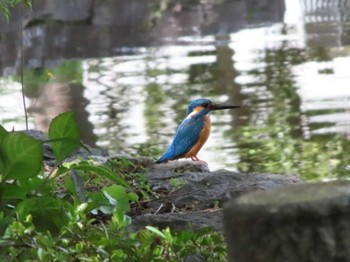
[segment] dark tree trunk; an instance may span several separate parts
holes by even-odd
[[[306,261],[311,262],[350,261],[350,182],[341,181],[329,183],[309,184],[292,186],[275,190],[251,192],[230,202],[225,206],[224,213],[225,232],[228,245],[228,261],[235,262],[302,262]]]

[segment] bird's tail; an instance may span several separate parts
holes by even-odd
[[[166,161],[168,160],[164,159],[161,158],[154,163],[158,164],[163,163],[168,162]]]
[[[161,163],[165,163],[169,161],[170,159],[167,154],[164,154],[164,155],[154,163],[158,164]]]

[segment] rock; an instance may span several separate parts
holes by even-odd
[[[131,162],[134,166],[145,167],[149,167],[153,165],[155,161],[154,160],[154,159],[147,157],[133,157],[129,155],[125,154],[114,154],[109,157],[109,160],[122,160],[124,159]]]
[[[257,190],[268,190],[276,188],[280,188],[292,184],[304,183],[301,179],[295,176],[288,175],[254,174],[243,174],[225,170],[219,170],[214,172],[210,172],[206,164],[202,162],[182,161],[176,161],[165,164],[158,164],[150,166],[149,170],[146,174],[147,180],[153,191],[160,193],[160,199],[154,199],[147,204],[149,214],[145,214],[133,218],[132,229],[139,229],[147,225],[156,226],[162,228],[169,226],[174,229],[187,229],[190,223],[195,230],[205,227],[212,227],[216,230],[222,230],[222,213],[219,207],[229,200],[237,197],[244,193]]]
[[[261,262],[286,261],[291,262],[310,262],[350,261],[350,181],[338,181],[337,182],[296,185],[273,190],[253,192],[242,196],[228,203],[225,207],[224,211],[225,233],[228,245],[229,261],[242,262],[250,261]]]
[[[188,206],[193,206],[195,210],[201,210],[214,207],[216,205],[220,206],[228,200],[236,197],[244,193],[257,190],[265,190],[275,188],[283,187],[290,184],[303,183],[299,177],[289,175],[253,174],[245,174],[224,170],[220,170],[212,172],[206,169],[203,165],[186,161],[182,165],[187,169],[174,170],[172,164],[168,170],[162,167],[159,170],[151,169],[146,175],[148,181],[154,191],[172,192],[165,201],[171,203],[180,208]],[[159,205],[162,200],[153,202],[155,205]],[[201,171],[191,171],[196,170],[201,169]]]
[[[64,1],[57,1],[37,0],[33,5],[33,10],[31,13],[31,20],[38,20],[40,21],[45,19],[52,20],[62,21],[67,22],[71,22],[84,21],[89,19],[92,15],[93,1],[91,0],[86,0]]]
[[[118,27],[124,30],[125,35],[131,32],[125,31],[125,28],[129,28],[140,33],[144,32],[143,37],[147,37],[146,29],[145,24],[147,18],[152,12],[152,6],[149,1],[140,1],[136,0],[122,1],[107,1],[95,0],[93,5],[92,22],[93,25],[104,26],[111,26]]]
[[[201,161],[171,161],[171,162],[160,164],[154,164],[149,171],[148,174],[149,179],[164,177],[164,173],[175,172],[175,173],[196,172],[209,172],[209,170],[208,166],[205,162]]]
[[[223,230],[222,216],[223,217],[221,210],[208,211],[204,210],[205,211],[199,211],[184,213],[169,213],[153,215],[154,214],[149,214],[143,215],[133,218],[132,223],[133,224],[129,227],[132,231],[136,231],[142,229],[147,225],[155,226],[161,229],[164,229],[168,227],[179,230],[187,230],[191,229],[196,230],[207,227],[211,227],[218,232]]]

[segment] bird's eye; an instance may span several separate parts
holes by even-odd
[[[209,107],[209,103],[204,103],[201,105],[205,108]]]

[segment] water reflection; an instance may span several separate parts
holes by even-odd
[[[152,30],[141,28],[125,16],[120,20],[108,16],[113,26],[107,26],[102,14],[117,6],[118,2],[99,3],[92,25],[78,24],[72,27],[68,24],[39,25],[28,29],[27,67],[35,67],[25,71],[25,85],[31,116],[31,126],[45,130],[51,118],[65,110],[76,111],[86,142],[107,148],[111,151],[157,156],[166,148],[185,113],[186,107],[192,98],[207,97],[219,102],[242,105],[242,109],[212,113],[212,134],[199,156],[209,162],[211,169],[225,168],[247,172],[296,173],[308,179],[319,179],[350,175],[346,167],[349,163],[350,105],[349,71],[348,18],[341,11],[348,1],[285,1],[287,10],[283,22],[284,1],[277,1],[275,6],[264,1],[223,1],[222,5],[183,6],[179,3],[166,7],[159,19],[145,12],[148,22],[156,24]],[[18,76],[14,76],[11,82],[1,82],[0,95],[1,124],[9,128],[19,122],[22,111],[17,108],[13,112],[5,102],[19,94]],[[8,60],[4,55],[1,72],[11,72]],[[149,11],[149,6],[144,2],[139,6],[132,1],[139,13],[142,8]],[[71,38],[75,34],[73,49],[67,44]],[[43,53],[41,48],[43,41],[48,46]],[[129,31],[128,35],[121,36],[126,27]],[[90,16],[85,12],[81,12],[82,17]],[[62,58],[81,58],[68,61]],[[123,10],[131,10],[126,3]],[[56,34],[53,40],[48,36]],[[139,36],[148,33],[144,38]],[[60,50],[57,55],[55,48]]]

